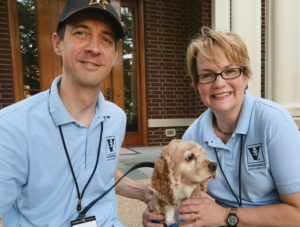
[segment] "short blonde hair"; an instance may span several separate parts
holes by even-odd
[[[214,52],[214,48],[216,45],[223,49],[228,60],[233,64],[244,68],[243,72],[248,78],[251,75],[250,62],[246,45],[238,35],[232,32],[227,32],[215,31],[207,27],[202,27],[201,33],[197,34],[195,38],[191,40],[187,50],[186,59],[188,72],[191,77],[192,81],[192,85],[195,89],[197,86],[197,58],[198,54],[201,54],[203,58],[207,60],[216,62],[216,57]]]

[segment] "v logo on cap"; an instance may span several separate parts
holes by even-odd
[[[104,9],[106,9],[106,5],[110,4],[105,0],[91,0],[91,3],[90,1],[89,5],[93,5],[98,4],[99,5]]]

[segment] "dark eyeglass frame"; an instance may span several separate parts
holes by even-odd
[[[212,83],[216,81],[217,77],[217,76],[221,76],[223,78],[221,79],[228,80],[235,79],[241,76],[242,72],[244,72],[245,68],[243,66],[241,67],[228,68],[219,73],[212,73],[200,74],[196,75],[196,79],[197,83],[204,84]],[[225,78],[223,75],[224,72],[229,70],[231,69],[235,70],[237,69],[239,70],[239,74],[235,77],[229,78]],[[214,80],[207,82],[200,82],[200,76],[205,75],[207,74],[214,74]]]

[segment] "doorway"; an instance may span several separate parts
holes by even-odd
[[[56,55],[52,49],[51,37],[56,28],[57,20],[64,6],[66,0],[8,0],[8,4],[12,47],[12,53],[14,76],[15,92],[16,102],[38,92],[49,88],[54,78],[61,74],[61,61],[60,57]],[[134,146],[147,145],[146,97],[145,96],[145,69],[143,25],[143,0],[112,0],[112,5],[120,12],[122,23],[125,33],[125,39],[119,41],[119,59],[109,75],[103,83],[101,90],[106,99],[118,105],[125,111],[128,120],[126,130],[123,146]],[[24,53],[24,43],[33,50],[31,53]],[[36,59],[33,64],[25,60]],[[22,35],[23,30],[25,34],[32,34],[32,37]],[[28,44],[28,38],[33,42]],[[31,29],[29,33],[26,26]],[[31,21],[27,21],[29,17]],[[34,24],[36,26],[28,26]]]

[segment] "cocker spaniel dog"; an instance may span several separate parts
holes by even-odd
[[[217,164],[213,162],[206,156],[203,148],[195,142],[176,139],[174,139],[164,148],[159,158],[155,164],[155,166],[151,180],[150,188],[154,193],[153,207],[155,213],[165,214],[165,222],[168,226],[177,222],[176,214],[180,206],[180,204],[184,199],[192,197],[202,191],[207,191],[207,187],[206,185],[208,181],[215,178],[216,174]]]

